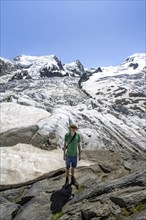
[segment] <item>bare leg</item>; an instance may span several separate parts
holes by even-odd
[[[68,185],[69,183],[69,169],[66,169],[65,176],[66,178],[65,185]]]
[[[75,168],[71,167],[71,183],[76,186],[77,190],[79,186],[78,183],[74,177]]]
[[[75,176],[74,175],[75,168],[71,167],[71,176]]]
[[[68,176],[69,178],[69,169],[66,169],[65,175],[67,179]]]

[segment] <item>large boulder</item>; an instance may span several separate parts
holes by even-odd
[[[21,143],[29,143],[39,128],[38,129],[37,122],[40,120],[45,118],[50,117],[50,113],[42,109],[36,108],[34,107],[21,105],[16,103],[8,102],[5,102],[1,103],[1,121],[0,144],[1,146],[14,145],[20,142]]]

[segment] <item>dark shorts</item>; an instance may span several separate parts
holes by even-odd
[[[77,156],[66,156],[66,169],[69,169],[70,167],[70,165],[74,168],[78,167],[77,166]]]

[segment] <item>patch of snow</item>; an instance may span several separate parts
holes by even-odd
[[[20,143],[12,147],[1,147],[0,149],[1,161],[1,168],[0,166],[1,173],[0,184],[12,184],[23,183],[30,180],[34,179],[44,174],[61,168],[65,168],[65,162],[63,159],[63,151],[60,149],[49,151],[42,150],[31,145],[25,144],[20,144]],[[78,167],[83,166],[89,166],[94,163],[93,162],[82,160],[78,162]]]

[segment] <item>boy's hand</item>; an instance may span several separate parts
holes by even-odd
[[[81,155],[79,155],[79,162],[81,159]]]
[[[64,153],[63,159],[66,160],[66,155]]]

